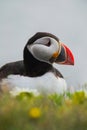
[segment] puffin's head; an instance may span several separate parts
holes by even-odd
[[[61,42],[60,41],[57,37],[49,33],[42,32],[38,32],[40,33],[36,33],[31,39],[30,38],[26,46],[28,50],[33,56],[35,58],[40,61],[45,62],[51,64],[55,62],[60,64],[73,65],[74,65],[74,57],[72,53],[68,47]]]

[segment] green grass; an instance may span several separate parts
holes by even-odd
[[[19,96],[15,97],[10,96],[12,95],[7,94],[3,94],[0,98],[0,130],[87,130],[87,95],[82,91],[80,92],[76,92],[73,94],[68,93],[65,95],[56,95],[56,94],[48,96],[43,96],[41,95],[36,97],[31,94],[27,93],[21,93]]]

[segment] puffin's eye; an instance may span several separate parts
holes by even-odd
[[[49,40],[45,45],[49,47],[51,45],[51,41]]]

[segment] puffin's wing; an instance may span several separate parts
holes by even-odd
[[[4,78],[11,74],[17,74],[24,75],[24,66],[23,61],[18,61],[14,62],[8,63],[1,67],[0,70],[0,81],[3,77]]]
[[[54,67],[52,67],[51,71],[58,79],[58,77],[63,78],[63,75]]]

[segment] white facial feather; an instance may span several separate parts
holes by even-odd
[[[35,58],[41,61],[48,62],[49,62],[49,60],[55,52],[58,52],[60,47],[60,43],[59,43],[54,39],[50,37],[44,37],[42,38],[41,38],[37,40],[31,45],[27,45],[27,47],[28,49]],[[50,40],[50,46],[47,46],[47,42],[48,44]]]

